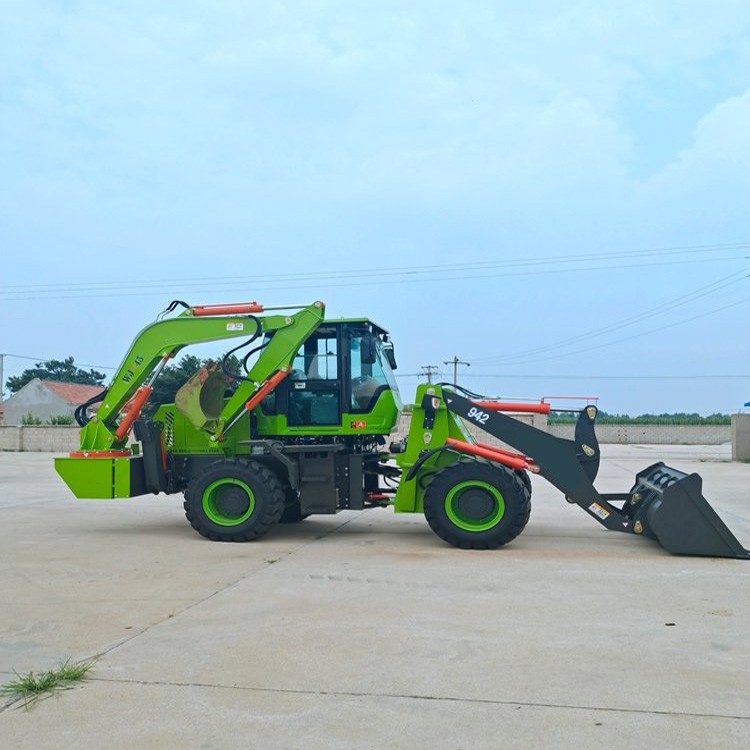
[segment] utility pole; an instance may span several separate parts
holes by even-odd
[[[453,360],[444,361],[445,365],[452,364],[453,366],[453,383],[455,387],[457,384],[457,377],[458,365],[464,365],[468,367],[470,366],[470,363],[465,361],[461,361],[455,354]]]
[[[3,404],[3,396],[4,374],[4,360],[5,354],[0,353],[0,408]]]
[[[432,384],[432,375],[438,371],[438,367],[433,365],[428,365],[424,366],[420,366],[426,376],[428,384]]]

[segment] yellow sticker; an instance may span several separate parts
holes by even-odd
[[[607,518],[611,514],[606,509],[596,502],[594,502],[588,508],[592,513],[598,517],[603,520]]]

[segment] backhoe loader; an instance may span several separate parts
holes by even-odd
[[[511,411],[549,413],[549,403],[500,403],[447,384],[419,384],[407,439],[385,444],[403,409],[394,374],[396,359],[388,331],[366,318],[326,320],[322,301],[299,307],[265,307],[257,302],[192,306],[176,299],[157,319],[138,334],[105,392],[77,408],[81,449],[56,460],[56,470],[77,498],[126,498],[152,493],[183,493],[186,518],[199,534],[214,541],[241,542],[260,538],[280,522],[296,522],[312,514],[392,506],[396,513],[423,513],[434,533],[453,546],[470,549],[493,549],[509,543],[523,531],[530,515],[530,472],[545,478],[606,529],[650,537],[671,553],[749,559],[749,555],[701,494],[701,479],[658,463],[639,472],[631,489],[619,494],[599,494],[594,485],[601,458],[594,428],[597,408],[590,405],[579,411],[573,440],[560,439],[510,416]],[[240,341],[216,365],[202,368],[178,391],[174,404],[160,405],[151,419],[141,415],[161,371],[186,345],[225,340]],[[503,450],[473,439],[466,424],[473,424],[516,450]],[[241,371],[230,370],[230,364],[242,349]]]

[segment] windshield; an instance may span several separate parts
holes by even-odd
[[[352,386],[350,408],[352,412],[363,412],[371,410],[380,393],[390,388],[397,394],[398,390],[394,374],[383,349],[383,343],[379,337],[375,337],[375,361],[371,363],[363,361],[363,338],[373,336],[368,331],[352,335],[351,340],[350,374]]]

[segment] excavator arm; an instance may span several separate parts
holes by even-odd
[[[153,390],[153,385],[168,361],[184,348],[192,344],[246,338],[252,341],[266,334],[257,360],[231,398],[225,402],[215,422],[219,431],[211,436],[220,448],[231,445],[231,441],[224,442],[225,435],[289,373],[291,361],[300,346],[320,324],[324,316],[324,304],[320,301],[301,308],[266,308],[254,302],[229,305],[189,306],[176,317],[158,320],[141,331],[133,342],[103,397],[95,415],[87,423],[83,418],[84,408],[78,410],[84,424],[80,434],[80,450],[55,459],[56,470],[78,498],[125,498],[162,490],[162,473],[156,466],[157,449],[164,451],[153,423],[137,421]],[[127,445],[131,429],[140,424],[144,453]],[[287,314],[258,317],[258,313],[284,309]],[[174,302],[166,311],[170,312],[176,307]]]
[[[256,303],[188,307],[176,317],[156,321],[142,330],[136,337],[112,380],[94,417],[83,426],[81,433],[81,453],[123,452],[131,428],[153,391],[153,384],[169,360],[189,345],[215,341],[243,338],[255,339],[264,334],[273,334],[263,347],[256,362],[222,410],[219,420],[225,431],[231,428],[246,410],[250,409],[288,373],[291,361],[299,347],[319,325],[325,315],[323,302],[316,302],[289,314],[259,317],[255,314],[264,312],[263,306]],[[122,414],[127,404],[127,413]]]

